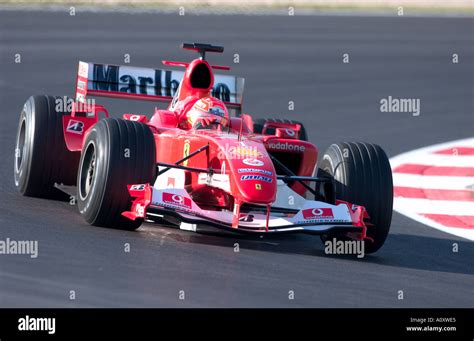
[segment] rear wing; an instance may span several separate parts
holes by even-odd
[[[168,102],[171,102],[178,88],[185,71],[168,70],[90,63],[79,61],[75,101],[84,104],[88,95],[93,96],[99,96]],[[243,96],[244,82],[244,78],[228,75],[214,74],[214,85],[212,91],[212,96],[218,98],[231,108],[241,110]]]

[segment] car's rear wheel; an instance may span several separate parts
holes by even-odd
[[[292,124],[299,124],[301,128],[300,127],[300,131],[299,140],[306,141],[308,141],[308,138],[306,130],[304,126],[301,122],[293,120],[283,119],[270,119],[267,118],[263,119],[254,119],[253,122],[253,132],[259,134],[261,134],[266,123],[269,122],[285,123]],[[269,129],[266,133],[266,134],[271,135],[275,133],[274,129]]]
[[[29,97],[21,110],[17,135],[14,162],[14,178],[15,186],[22,195],[49,198],[64,199],[68,196],[56,188],[54,184],[75,185],[80,153],[68,151],[64,138],[62,117],[70,113],[56,110],[56,97],[44,95],[37,95]]]
[[[336,198],[354,204],[364,206],[369,214],[371,226],[367,228],[367,236],[374,240],[365,242],[365,253],[375,253],[384,243],[388,235],[391,222],[393,203],[393,188],[391,168],[386,154],[378,145],[366,143],[352,142],[334,143],[328,148],[319,164],[319,171],[324,174],[328,174],[334,177]],[[327,238],[335,236],[324,236]]]
[[[89,224],[97,226],[110,227],[129,230],[133,230],[141,226],[142,220],[138,219],[133,221],[121,215],[125,211],[130,210],[131,200],[128,192],[127,185],[136,184],[153,183],[155,172],[155,143],[153,135],[148,126],[142,123],[120,119],[110,118],[100,121],[92,127],[85,140],[81,156],[77,181],[77,200],[80,213]]]

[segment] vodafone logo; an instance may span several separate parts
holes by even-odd
[[[260,160],[253,158],[248,158],[241,161],[245,164],[251,166],[263,166],[264,164],[264,162]]]
[[[163,195],[163,202],[175,206],[184,207],[182,208],[191,209],[192,207],[191,200],[188,198],[181,195],[170,193],[164,192]]]
[[[145,115],[135,114],[125,114],[123,115],[124,119],[137,122],[146,122],[147,120],[146,116]]]
[[[334,217],[333,212],[331,208],[315,208],[311,209],[307,209],[302,211],[304,219],[309,220],[318,220],[333,219]]]
[[[184,202],[184,198],[182,196],[178,195],[174,195],[173,194],[172,199],[175,203],[182,204]]]
[[[296,135],[295,131],[292,129],[287,128],[286,130],[285,128],[285,132],[288,136],[293,137]]]
[[[297,152],[304,152],[305,150],[305,146],[292,143],[285,142],[285,143],[278,142],[276,143],[269,143],[268,145],[269,149],[274,150],[284,151]]]

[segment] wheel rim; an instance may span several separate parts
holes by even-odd
[[[84,200],[88,196],[90,192],[93,187],[96,171],[96,151],[94,143],[90,143],[86,149],[81,167],[80,177],[79,192],[81,199]]]
[[[26,134],[26,120],[23,118],[21,122],[20,127],[18,133],[16,146],[15,151],[15,169],[16,173],[19,173],[22,165],[25,153],[25,149],[26,145],[25,146]]]

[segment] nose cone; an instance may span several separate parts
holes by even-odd
[[[230,167],[233,180],[231,184],[233,195],[238,199],[247,203],[264,204],[272,204],[276,199],[277,183],[275,170],[272,162],[263,144],[246,140],[242,142],[235,142],[227,152],[227,160]]]

